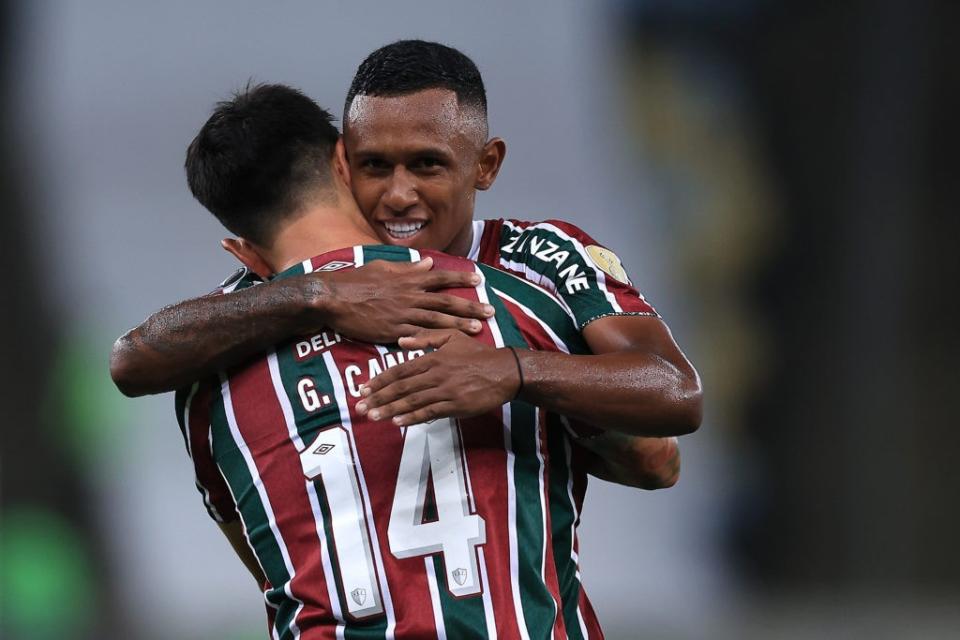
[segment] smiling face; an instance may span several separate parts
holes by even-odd
[[[422,249],[436,249],[456,255],[467,255],[472,237],[471,225],[476,192],[492,185],[501,164],[505,147],[501,139],[486,141],[486,119],[479,110],[470,107],[460,108],[455,92],[444,89],[427,89],[410,94],[390,97],[359,95],[354,98],[345,121],[344,142],[350,173],[351,188],[361,210],[383,243]]]

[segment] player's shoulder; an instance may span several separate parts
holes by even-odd
[[[485,225],[478,253],[481,260],[511,259],[527,264],[540,262],[555,264],[558,270],[570,259],[575,262],[580,262],[593,269],[598,269],[606,275],[631,286],[631,281],[620,259],[613,251],[596,240],[582,228],[570,222],[553,218],[535,221],[502,218],[484,221]]]
[[[480,221],[482,225],[482,235],[499,235],[505,240],[516,236],[534,234],[551,235],[562,241],[574,241],[589,244],[597,243],[585,230],[573,223],[556,218],[548,218],[540,220],[525,220],[513,218],[500,218]]]

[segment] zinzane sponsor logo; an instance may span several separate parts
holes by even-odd
[[[562,248],[560,244],[544,238],[538,237],[534,234],[521,232],[510,237],[507,243],[501,247],[501,254],[515,254],[527,251],[530,256],[542,262],[546,265],[555,264],[558,274],[558,279],[563,281],[564,286],[568,294],[573,294],[581,290],[589,288],[590,284],[582,264],[578,264],[575,260],[564,266],[572,254],[579,257],[579,254]]]

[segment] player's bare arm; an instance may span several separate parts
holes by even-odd
[[[517,396],[533,404],[601,428],[633,436],[669,437],[691,433],[699,427],[702,415],[702,391],[698,375],[674,341],[665,323],[656,317],[615,316],[597,320],[584,329],[583,335],[595,355],[576,355],[518,350],[516,361],[509,350],[469,347],[465,338],[438,339],[439,333],[427,332],[400,343],[409,348],[439,347],[435,352],[386,371],[367,386],[363,410],[375,412],[379,419],[393,418],[398,424],[410,424],[443,416],[463,417],[490,410]],[[463,385],[465,374],[469,382]]]
[[[118,388],[129,397],[173,390],[237,362],[291,336],[330,328],[344,336],[363,341],[389,343],[420,328],[454,328],[473,334],[481,328],[478,320],[494,314],[491,307],[436,291],[441,289],[476,285],[476,274],[430,270],[432,263],[429,259],[413,264],[376,261],[357,269],[309,274],[226,294],[193,299],[163,308],[117,340],[111,354],[111,375]]]
[[[661,438],[630,436],[614,431],[605,431],[594,437],[576,439],[575,443],[581,450],[581,458],[588,473],[604,480],[627,486],[650,490],[670,488],[678,481],[680,473],[680,453],[677,437]]]

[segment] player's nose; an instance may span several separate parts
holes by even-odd
[[[403,166],[396,166],[391,176],[383,196],[382,202],[387,208],[396,213],[403,213],[419,201],[419,195],[416,189],[416,183],[414,177]]]

